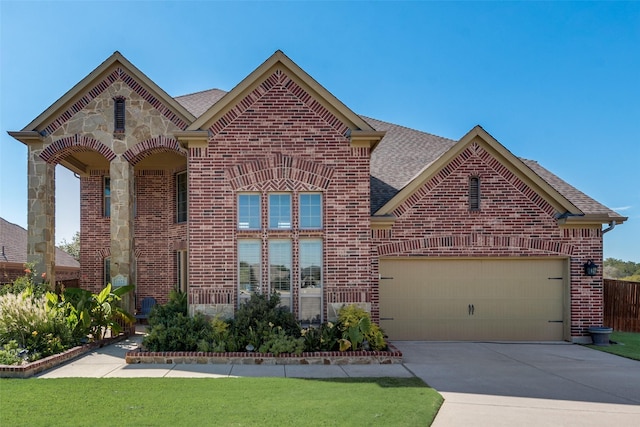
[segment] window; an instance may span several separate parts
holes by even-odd
[[[188,274],[188,251],[184,250],[178,250],[177,253],[177,290],[181,292],[187,292]]]
[[[176,221],[179,223],[187,221],[188,209],[188,203],[187,196],[188,198],[187,183],[187,172],[182,172],[177,174],[176,175],[176,214],[177,212]]]
[[[110,217],[111,198],[110,185],[110,177],[104,177],[103,182],[103,217]]]
[[[115,97],[114,100],[114,132],[120,133],[125,131],[125,97]]]
[[[245,302],[249,299],[252,293],[260,292],[261,288],[261,240],[238,240],[238,284],[239,288],[238,297],[238,304]]]
[[[269,229],[291,229],[291,194],[269,194]]]
[[[107,284],[111,283],[110,259],[110,258],[111,257],[105,257],[103,261],[103,266],[104,272],[103,271],[104,282],[103,284],[106,288]]]
[[[257,230],[261,228],[261,199],[259,194],[238,194],[238,229],[244,229]]]
[[[304,324],[322,324],[322,297],[323,293],[322,286],[322,266],[323,262],[322,251],[322,241],[319,239],[299,240],[300,283],[300,297],[299,320]]]
[[[469,206],[470,210],[474,211],[480,209],[480,182],[478,177],[471,177],[469,183]]]
[[[281,306],[286,307],[291,311],[292,303],[291,281],[292,257],[292,245],[290,240],[270,240],[268,245],[269,253],[269,274],[270,292],[276,291],[280,294],[281,302]]]
[[[302,229],[318,229],[322,228],[322,195],[318,193],[304,193],[299,195],[299,227]]]

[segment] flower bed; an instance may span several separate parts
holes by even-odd
[[[293,354],[282,354],[275,356],[269,353],[225,352],[221,353],[201,352],[151,352],[139,350],[127,352],[125,357],[126,363],[131,364],[233,364],[256,365],[336,365],[359,364],[402,364],[402,353],[391,344],[388,351],[304,352],[299,355]]]
[[[103,339],[101,342],[94,342],[71,348],[63,352],[40,359],[29,363],[25,363],[21,365],[0,365],[0,378],[28,378],[46,370],[56,367],[66,362],[74,359],[98,348],[126,339],[130,335],[126,334],[121,334],[115,337]]]

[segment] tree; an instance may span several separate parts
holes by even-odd
[[[631,261],[624,261],[613,258],[608,258],[604,260],[604,277],[607,278],[627,280],[633,280],[639,276],[640,276],[640,263],[636,263]]]
[[[58,247],[79,261],[80,257],[80,233],[79,231],[74,234],[71,242],[67,242],[67,240],[63,238],[62,242]]]

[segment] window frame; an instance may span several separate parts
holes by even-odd
[[[276,292],[280,293],[280,305],[286,307],[291,311],[293,307],[293,285],[294,281],[293,272],[293,241],[290,239],[268,239],[268,273],[269,293]],[[287,282],[286,277],[274,278],[274,267],[278,268],[281,266],[286,268],[288,267],[288,289],[289,295],[287,299],[283,298],[283,292],[288,291],[285,289],[281,289],[274,287],[274,283],[280,284]],[[282,260],[277,258],[274,260],[275,257],[281,255],[284,254],[288,256],[283,263],[275,263]],[[282,245],[289,245],[283,250],[274,248],[275,244]]]
[[[268,230],[293,230],[292,217],[292,200],[291,193],[281,192],[268,193]],[[288,200],[288,211],[285,216],[282,215],[283,211],[283,204],[278,203],[274,203],[276,196],[278,201],[286,197]],[[280,221],[285,218],[288,218],[288,222]],[[274,227],[272,221],[274,220],[277,221]],[[274,212],[277,206],[278,212]]]
[[[263,265],[262,258],[262,241],[258,239],[238,239],[237,242],[237,289],[238,293],[237,304],[238,307],[249,299],[252,293],[257,293],[262,291],[262,269]],[[249,277],[248,288],[244,288],[244,283],[242,279],[243,273],[241,264],[244,260],[256,255],[256,254],[246,254],[250,256],[242,256],[242,245],[256,245],[250,249],[257,252],[257,263],[255,269],[257,272],[257,278],[255,286],[252,284],[251,275],[253,272],[253,268],[249,261],[248,266],[249,270],[248,271]]]
[[[247,193],[237,193],[237,223],[236,225],[238,230],[262,230],[262,195],[258,193],[245,192]],[[249,204],[244,206],[242,204],[242,199],[246,197]],[[243,217],[242,212],[243,208],[249,211],[247,215]],[[257,204],[251,202],[252,198],[257,198]],[[252,226],[252,224],[257,224],[257,226]],[[246,218],[246,222],[242,220]],[[246,223],[246,227],[242,225]],[[258,212],[254,212],[255,209]],[[257,218],[255,214],[255,213],[257,213]]]
[[[303,326],[316,325],[320,325],[324,320],[324,248],[323,239],[319,238],[305,238],[298,241],[298,259],[300,279],[298,285],[299,292],[298,297],[298,313],[297,317]],[[311,287],[302,285],[305,280],[304,271],[307,268],[306,263],[309,257],[305,256],[306,248],[308,244],[316,244],[320,247],[313,250],[317,251],[319,248],[319,258],[312,261],[311,268],[317,261],[319,269],[319,285]],[[303,299],[319,299],[319,311],[316,320],[303,319]]]
[[[323,229],[323,194],[319,192],[301,192],[298,196],[298,228],[304,230],[319,230]],[[314,209],[316,205],[312,203],[303,203],[303,197],[308,197],[317,196],[319,199],[319,203],[317,215],[312,212],[308,215],[303,215],[303,209],[309,209],[310,211]],[[309,219],[311,223],[317,217],[318,221],[318,225],[314,224],[306,225],[303,224],[303,218]]]
[[[110,176],[104,175],[102,181],[102,185],[103,189],[102,193],[103,203],[103,207],[102,216],[106,218],[110,218],[111,206],[111,193]]]
[[[182,171],[175,174],[176,196],[176,223],[184,223],[188,221],[188,178],[187,171]],[[184,190],[180,189],[180,181],[184,176]],[[184,200],[181,200],[181,195],[183,192]],[[181,206],[184,205],[182,210]]]

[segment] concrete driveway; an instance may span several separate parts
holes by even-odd
[[[445,401],[433,426],[592,426],[613,425],[617,426],[640,426],[640,362],[627,359],[568,343],[494,343],[393,341],[394,345],[402,351],[406,368],[444,395]]]

